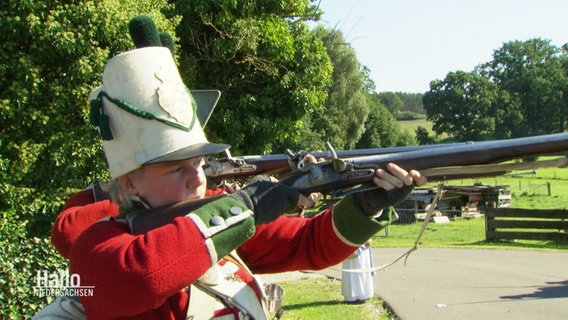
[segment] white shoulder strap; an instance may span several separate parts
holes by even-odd
[[[55,301],[41,309],[32,319],[35,320],[86,320],[86,314],[84,309],[82,305],[77,298],[70,297],[64,296],[59,296]]]

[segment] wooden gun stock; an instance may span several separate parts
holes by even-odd
[[[175,218],[184,216],[190,213],[194,210],[203,206],[222,197],[222,196],[213,196],[196,200],[191,200],[142,210],[131,213],[126,216],[126,221],[131,231],[131,233],[136,235],[145,233],[151,230],[165,225],[173,221]]]

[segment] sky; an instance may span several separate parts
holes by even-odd
[[[559,47],[568,42],[568,0],[321,0],[320,7],[324,12],[321,22],[329,27],[341,30],[346,40],[354,49],[360,63],[369,68],[378,92],[395,91],[415,93],[423,93],[429,90],[429,83],[434,80],[443,80],[448,73],[460,70],[468,72],[473,70],[475,66],[492,60],[493,51],[500,49],[504,43],[517,40],[524,41],[534,38],[549,39],[551,44]]]

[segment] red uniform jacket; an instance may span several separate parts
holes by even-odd
[[[128,318],[147,319],[184,319],[188,306],[190,295],[185,288],[203,275],[216,261],[212,261],[206,239],[194,221],[185,217],[176,218],[172,223],[140,235],[131,234],[126,224],[112,220],[93,223],[104,217],[112,217],[118,214],[117,206],[107,200],[95,202],[90,191],[83,191],[71,197],[55,223],[52,233],[53,244],[63,256],[70,258],[70,272],[80,274],[81,286],[94,286],[94,294],[90,297],[82,297],[81,301],[90,319]],[[288,217],[282,216],[271,223],[257,226],[254,235],[235,250],[253,273],[275,273],[294,270],[321,269],[340,263],[359,246],[343,238],[333,221],[333,209],[331,208],[313,218]]]

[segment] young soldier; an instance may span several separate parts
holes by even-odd
[[[313,218],[287,217],[283,214],[311,204],[307,198],[287,186],[263,179],[258,179],[232,194],[219,197],[143,234],[133,234],[124,218],[127,213],[144,208],[159,208],[163,205],[207,197],[206,180],[202,167],[205,156],[225,150],[229,145],[209,143],[204,135],[189,94],[180,78],[171,54],[166,48],[149,46],[124,53],[109,60],[103,73],[102,85],[92,93],[105,153],[112,179],[111,193],[115,204],[105,201],[90,204],[84,199],[66,207],[75,213],[78,221],[68,221],[62,231],[81,235],[69,243],[70,273],[80,275],[81,286],[93,286],[93,295],[79,297],[80,303],[67,301],[59,306],[75,314],[93,319],[135,318],[144,319],[267,319],[266,299],[262,287],[253,274],[272,273],[296,270],[321,269],[337,264],[349,256],[370,237],[390,223],[390,215],[381,211],[404,199],[415,185],[423,185],[427,180],[416,171],[406,171],[393,164],[387,165],[388,171],[377,169],[374,183],[380,188],[351,195]],[[84,217],[101,215],[101,210],[110,216],[87,227],[91,222],[77,223]],[[117,216],[113,210],[118,205],[121,211]]]

